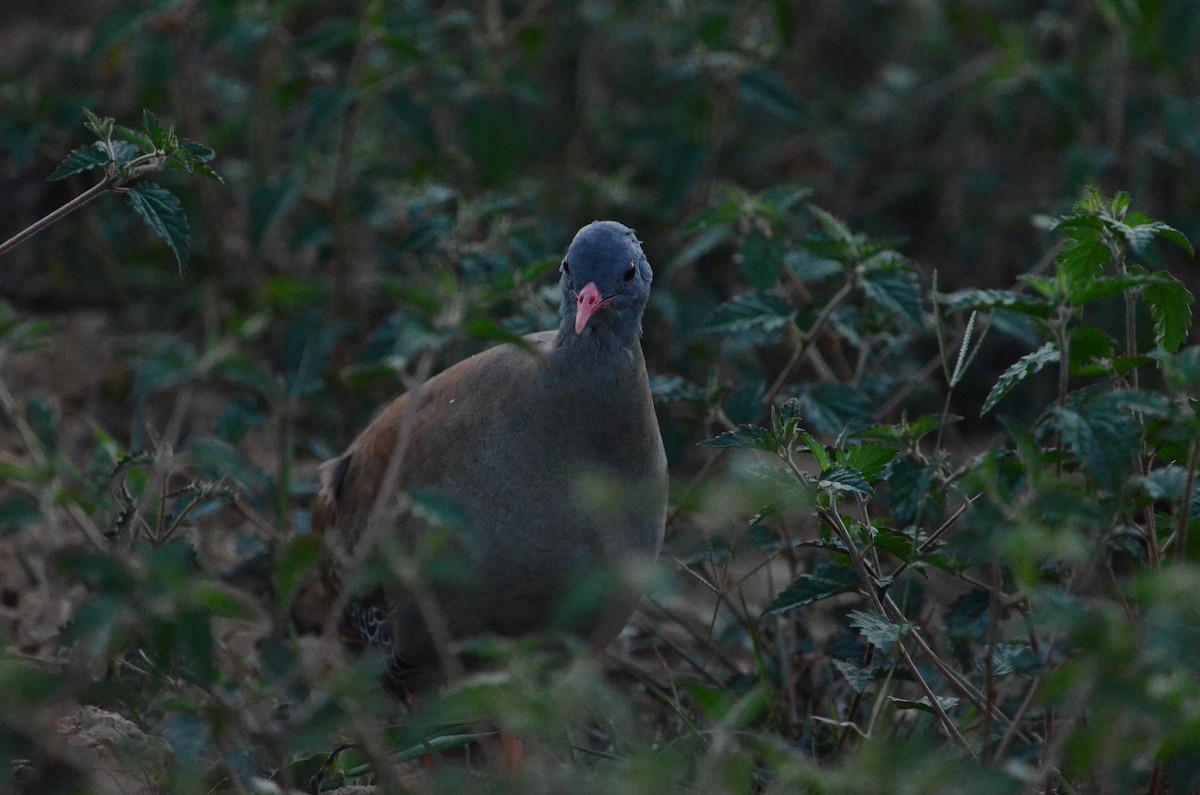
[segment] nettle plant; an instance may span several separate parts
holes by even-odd
[[[739,425],[705,443],[716,448],[753,448],[774,454],[776,501],[752,519],[758,547],[792,560],[795,574],[752,627],[764,685],[796,715],[795,674],[789,680],[789,659],[799,647],[766,639],[784,631],[772,617],[795,617],[797,637],[804,637],[806,608],[847,593],[859,599],[830,603],[844,614],[843,631],[826,645],[826,697],[807,705],[812,722],[791,728],[818,749],[832,749],[913,723],[883,720],[893,710],[916,710],[966,755],[1006,767],[1028,783],[1057,787],[1117,779],[1125,787],[1193,789],[1200,780],[1200,665],[1193,650],[1200,635],[1200,577],[1186,543],[1200,513],[1197,471],[1200,454],[1200,349],[1183,347],[1190,329],[1192,296],[1178,279],[1151,266],[1154,242],[1164,239],[1192,255],[1192,245],[1179,231],[1131,210],[1125,193],[1106,202],[1092,189],[1073,211],[1050,226],[1065,237],[1049,275],[1029,274],[1012,290],[933,291],[933,319],[947,395],[943,412],[893,424],[844,422],[824,444],[806,426],[829,433],[828,416],[808,386],[771,388],[801,395],[772,409],[769,426]],[[821,211],[813,211],[821,237],[800,243],[801,250],[840,264],[842,280],[809,328],[795,334],[797,358],[841,312],[837,344],[857,343],[862,381],[843,384],[875,401],[868,375],[883,347],[864,342],[863,307],[892,313],[893,327],[918,331],[921,315],[907,311],[912,272],[898,255],[851,232]],[[943,447],[942,428],[954,421],[955,391],[991,328],[1032,330],[1037,348],[1004,371],[975,415],[997,415],[1015,389],[1049,364],[1057,366],[1057,387],[1031,426],[1000,415],[1002,438],[992,450],[956,466]],[[783,504],[815,505],[820,537],[797,541],[786,519],[773,520]],[[751,293],[732,305],[787,306]],[[947,339],[951,319],[957,319],[957,338]],[[1116,333],[1103,326],[1115,314]]]
[[[99,116],[84,107],[85,124],[98,140],[73,149],[48,179],[56,182],[91,170],[99,170],[103,176],[95,185],[0,245],[0,255],[13,248],[35,234],[110,191],[124,194],[135,212],[152,231],[169,246],[181,271],[189,259],[189,225],[179,199],[167,189],[144,178],[149,174],[171,170],[199,174],[221,182],[220,176],[207,165],[215,158],[215,152],[203,144],[178,136],[172,126],[166,126],[149,110],[143,111],[143,130],[137,130],[117,124],[113,118]]]

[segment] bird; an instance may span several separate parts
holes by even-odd
[[[643,316],[654,274],[635,232],[617,221],[595,221],[578,230],[559,266],[560,326],[486,349],[429,378],[386,405],[340,456],[322,464],[320,490],[312,513],[311,530],[322,542],[321,586],[313,592],[342,607],[334,619],[344,641],[385,651],[389,677],[399,694],[448,674],[444,646],[479,636],[517,637],[560,628],[601,649],[621,633],[640,597],[637,588],[611,575],[627,565],[653,564],[662,548],[667,508],[667,462],[641,344]],[[354,567],[379,558],[378,545],[412,552],[437,531],[436,522],[413,506],[429,496],[456,506],[464,527],[448,546],[458,570],[450,583],[377,576],[369,593],[355,592]],[[581,582],[607,583],[602,598],[573,611],[568,608]],[[597,482],[609,501],[595,500]]]

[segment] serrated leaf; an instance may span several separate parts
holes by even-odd
[[[1177,351],[1187,338],[1191,322],[1191,305],[1194,299],[1192,295],[1183,284],[1168,276],[1167,280],[1147,286],[1142,294],[1142,298],[1148,307],[1152,318],[1156,344],[1169,353]]]
[[[690,382],[678,375],[653,374],[650,378],[650,387],[652,396],[655,403],[667,403],[683,401],[692,402],[702,402],[704,398],[704,389]]]
[[[859,629],[861,635],[872,645],[885,652],[889,651],[913,626],[909,621],[899,624],[893,623],[878,614],[860,611],[850,611],[848,615],[852,626]]]
[[[155,146],[150,136],[144,132],[119,125],[115,125],[115,133],[126,141],[136,146],[141,153],[151,153],[155,151]]]
[[[668,266],[668,272],[689,266],[721,245],[733,235],[733,228],[728,225],[720,225],[705,229],[694,237],[689,243],[682,248]]]
[[[823,445],[808,432],[800,432],[799,438],[814,457],[821,470],[828,469],[831,465],[831,460],[827,451]]]
[[[109,117],[101,118],[88,108],[82,108],[85,118],[85,126],[98,137],[102,139],[108,139],[112,133],[115,120]]]
[[[910,325],[918,328],[922,325],[921,296],[920,285],[915,273],[905,267],[892,267],[884,269],[868,269],[863,273],[860,282],[864,295],[870,300]]]
[[[1051,342],[1047,342],[1039,349],[1024,356],[1004,372],[993,387],[986,400],[980,412],[981,416],[989,412],[1012,388],[1025,379],[1041,370],[1046,364],[1059,361],[1060,353],[1057,347]]]
[[[836,466],[821,472],[817,479],[817,487],[829,492],[855,493],[865,496],[871,496],[872,490],[865,477],[858,470],[843,466]]]
[[[103,143],[98,142],[87,145],[81,146],[71,151],[51,175],[46,180],[51,181],[58,181],[73,175],[93,168],[105,166],[110,162],[108,153]]]
[[[874,665],[864,668],[860,668],[845,660],[833,659],[833,665],[842,675],[853,690],[857,693],[862,693],[874,678],[875,674],[880,668]]]
[[[114,140],[111,142],[114,158],[114,163],[118,165],[124,165],[143,155],[142,149],[130,142],[122,140]]]
[[[1132,289],[1138,288],[1163,280],[1160,274],[1145,273],[1136,273],[1124,274],[1113,276],[1099,276],[1087,282],[1070,287],[1067,297],[1072,305],[1079,306],[1098,300]]]
[[[801,414],[801,403],[793,397],[780,406],[771,406],[771,429],[779,448],[791,448],[795,442],[800,428]]]
[[[938,300],[954,312],[996,309],[1002,309],[1034,317],[1049,317],[1054,311],[1053,305],[1048,302],[1012,291],[997,290],[966,289],[939,296]]]
[[[862,239],[853,233],[842,221],[832,214],[815,205],[809,204],[808,209],[824,233],[834,240],[847,244],[858,243]]]
[[[1098,402],[1078,408],[1055,407],[1049,417],[1049,424],[1060,433],[1064,442],[1072,451],[1076,458],[1102,487],[1115,492],[1132,466],[1131,459],[1136,449],[1141,430],[1131,417],[1109,401]]]
[[[295,537],[285,544],[278,555],[273,577],[278,604],[288,606],[304,578],[316,567],[321,554],[321,540],[313,535],[303,535]]]
[[[884,469],[898,453],[896,449],[877,444],[866,443],[852,445],[838,454],[837,460],[840,465],[859,471],[868,482],[874,482],[882,473]]]
[[[728,448],[752,446],[762,450],[775,451],[777,444],[777,440],[771,432],[764,428],[752,425],[742,425],[737,428],[699,443],[703,446],[718,448]]]
[[[813,194],[813,189],[805,185],[795,184],[783,184],[770,188],[759,196],[759,205],[772,216],[780,219],[785,218],[795,205]]]
[[[704,211],[684,225],[680,231],[684,235],[689,235],[710,229],[714,227],[726,227],[738,218],[739,210],[739,204],[735,201],[729,200]]]
[[[1154,222],[1155,231],[1157,236],[1162,237],[1170,241],[1185,251],[1191,256],[1195,256],[1195,251],[1191,242],[1182,232],[1162,222]]]
[[[179,200],[169,191],[154,183],[142,182],[128,189],[128,197],[136,212],[157,235],[166,242],[174,254],[181,272],[186,265],[189,255],[189,229],[187,220]]]
[[[1188,475],[1187,470],[1182,467],[1174,465],[1169,465],[1153,471],[1146,476],[1134,478],[1132,482],[1141,488],[1152,501],[1177,501],[1182,497],[1187,486]]]
[[[1172,411],[1172,403],[1169,397],[1163,393],[1144,390],[1124,390],[1105,394],[1088,404],[1088,410],[1107,412],[1113,410],[1121,410],[1131,412],[1137,412],[1149,417],[1168,417]]]
[[[750,285],[760,290],[766,290],[776,283],[783,266],[784,249],[781,241],[774,237],[769,238],[762,234],[757,233],[749,235],[744,241],[740,251],[741,267]]]
[[[196,585],[195,595],[198,603],[206,609],[211,615],[229,618],[242,619],[248,619],[254,617],[254,611],[237,590],[229,586],[213,582],[203,581]]]
[[[1123,237],[1130,247],[1140,254],[1144,253],[1156,238],[1161,237],[1171,241],[1191,255],[1195,255],[1189,239],[1178,230],[1164,223],[1150,220],[1141,214],[1131,214],[1126,223],[1114,221],[1108,225],[1117,233]],[[1136,215],[1137,221],[1133,221]]]
[[[963,417],[956,415],[928,414],[910,422],[887,425],[874,425],[861,432],[862,437],[891,443],[900,446],[905,446],[944,426],[961,421]]]
[[[750,347],[773,344],[781,340],[785,330],[794,320],[795,313],[787,303],[775,296],[767,293],[748,293],[736,297],[719,306],[714,312],[705,327],[705,333],[728,335],[741,346]]]
[[[767,111],[785,121],[795,124],[802,124],[806,118],[803,108],[787,83],[779,73],[764,68],[756,68],[748,71],[741,77],[738,87],[742,97],[747,103]]]
[[[1071,229],[1056,260],[1059,281],[1068,295],[1079,285],[1084,285],[1101,275],[1105,267],[1112,263],[1112,252],[1095,218],[1086,221],[1096,221],[1097,227],[1080,225],[1084,219],[1076,219],[1076,227]]]
[[[914,520],[921,506],[927,497],[937,470],[935,465],[929,465],[910,455],[894,458],[889,466],[887,476],[889,487],[889,502],[895,522],[900,526],[908,525]]]
[[[871,424],[874,419],[875,406],[869,397],[862,389],[843,384],[819,384],[805,390],[805,404],[809,422],[819,431],[833,437],[837,437],[847,430],[854,432]]]
[[[911,533],[907,533],[885,527],[873,528],[875,535],[873,545],[890,553],[906,563],[910,563],[916,560],[915,552],[918,546]]]
[[[823,560],[814,572],[801,574],[796,580],[770,602],[763,612],[763,616],[778,615],[844,593],[856,590],[860,581],[855,571],[851,566]]]
[[[897,697],[889,697],[889,701],[898,709],[916,709],[931,713],[935,712],[927,696],[914,700]],[[957,705],[960,699],[952,696],[937,696],[938,703],[943,711],[950,709]]]
[[[164,128],[156,116],[150,110],[146,109],[143,112],[143,126],[155,150],[164,150],[172,147],[169,146],[172,135],[170,129]]]

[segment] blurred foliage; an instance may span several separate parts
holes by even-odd
[[[1200,354],[1192,328],[1193,244],[1200,234],[1200,12],[1191,0],[1077,3],[901,2],[371,2],[47,3],[9,10],[0,45],[0,216],[12,235],[88,190],[103,163],[79,146],[85,107],[121,122],[213,146],[191,153],[225,183],[163,178],[192,227],[186,271],[120,202],[95,202],[3,256],[0,278],[0,638],[0,790],[78,791],[92,771],[55,722],[81,703],[125,716],[166,745],[145,791],[252,791],[373,779],[389,792],[411,785],[408,762],[432,751],[447,761],[416,784],[430,791],[595,792],[835,792],[1194,791],[1200,784],[1200,670],[1196,669],[1200,436]],[[549,277],[575,228],[597,217],[635,226],[656,271],[644,342],[673,474],[668,564],[641,617],[604,670],[566,638],[480,643],[491,671],[465,677],[406,717],[377,688],[378,659],[333,657],[294,637],[288,607],[316,552],[306,528],[316,461],[339,449],[387,397],[479,348],[556,324],[557,288]],[[513,775],[475,758],[498,726],[538,743],[543,755]],[[58,325],[98,312],[106,329],[70,346]]]

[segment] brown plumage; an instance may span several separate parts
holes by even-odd
[[[456,640],[486,633],[513,636],[544,629],[568,629],[602,646],[618,634],[636,603],[637,593],[610,576],[603,600],[560,627],[564,604],[591,575],[610,575],[625,565],[654,560],[661,544],[666,508],[666,463],[638,337],[652,274],[635,236],[619,223],[598,221],[579,231],[562,265],[562,316],[559,331],[527,335],[528,350],[510,344],[494,347],[453,366],[388,405],[338,459],[327,462],[312,524],[325,549],[323,588],[310,592],[300,609],[313,610],[313,600],[347,606],[339,618],[345,635],[386,648],[394,657],[394,672],[430,673],[438,668],[438,640]],[[468,525],[450,544],[461,575],[449,584],[419,578],[417,591],[393,577],[375,595],[340,593],[362,587],[355,580],[362,563],[385,541],[402,556],[417,547],[431,525],[406,507],[408,497],[433,494],[462,508]],[[604,505],[587,498],[588,483],[600,480],[618,497]]]

